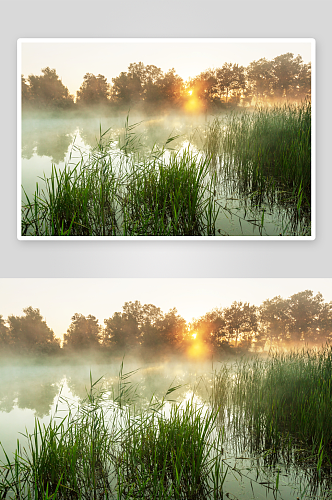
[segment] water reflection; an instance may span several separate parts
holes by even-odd
[[[35,416],[41,418],[50,414],[51,408],[55,399],[58,394],[63,376],[61,372],[44,367],[39,367],[35,368],[29,367],[16,368],[6,367],[6,369],[0,369],[0,378],[1,382],[0,389],[0,411],[9,413],[16,407],[25,410],[34,410]]]
[[[86,396],[90,386],[90,369],[93,381],[103,377],[103,388],[116,394],[118,389],[119,365],[98,365],[88,366],[83,365],[75,367],[71,366],[48,367],[38,366],[12,367],[0,368],[0,412],[10,412],[16,407],[22,409],[29,409],[34,411],[37,417],[43,417],[50,414],[51,408],[60,391],[60,387],[65,382],[72,396],[82,401]],[[195,388],[195,394],[203,400],[207,394],[207,386],[200,381],[212,379],[211,366],[207,365],[201,368],[198,376],[195,365],[173,364],[155,365],[147,366],[141,369],[136,364],[127,366],[127,371],[133,371],[129,381],[137,388],[137,397],[147,403],[153,396],[161,400],[171,385],[182,385],[176,393],[176,397],[180,402],[189,388]]]
[[[75,123],[71,120],[30,119],[22,120],[22,159],[30,159],[34,156],[45,157],[49,157],[52,163],[57,164],[64,161],[74,138],[76,127]]]
[[[116,140],[123,134],[125,122],[124,116],[110,119],[100,118],[73,118],[69,119],[49,118],[34,119],[26,118],[22,119],[22,159],[30,159],[34,156],[48,156],[54,164],[58,164],[64,161],[69,152],[69,148],[73,143],[75,136],[79,133],[81,143],[86,147],[91,148],[95,147],[101,134],[110,129],[104,137]],[[200,144],[199,136],[195,132],[198,128],[203,126],[205,122],[202,118],[195,119],[172,117],[142,120],[140,116],[135,116],[130,119],[131,126],[138,125],[131,130],[140,137],[142,147],[147,150],[151,150],[156,145],[162,146],[169,137],[179,135],[183,137],[173,144],[177,147],[184,141],[192,137],[194,146]]]

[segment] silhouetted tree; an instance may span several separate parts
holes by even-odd
[[[77,105],[82,106],[107,106],[109,103],[110,87],[105,76],[100,74],[96,76],[90,73],[86,73],[84,76],[84,80],[80,88],[77,92]]]
[[[189,102],[189,110],[190,108],[190,101],[193,99],[197,99],[200,105],[198,106],[199,110],[203,110],[206,111],[212,104],[216,102],[221,102],[217,94],[217,81],[216,77],[215,70],[209,69],[206,71],[201,73],[194,78],[190,79],[187,85],[188,90],[191,94],[187,98]]]
[[[136,79],[140,82],[140,98],[146,101],[158,101],[160,97],[160,91],[158,83],[163,76],[162,70],[154,65],[145,65],[141,62],[137,63],[131,63],[128,68],[128,74],[131,78]]]
[[[141,62],[130,64],[127,71],[112,79],[112,87],[108,84],[105,76],[86,73],[81,86],[77,93],[76,107],[108,106],[113,103],[128,109],[139,104],[147,111],[165,109],[169,106],[174,107],[183,107],[189,110],[206,111],[212,107],[221,107],[246,103],[252,104],[253,98],[255,103],[265,102],[269,100],[302,100],[311,96],[311,63],[305,64],[299,54],[296,58],[291,52],[276,57],[271,61],[264,58],[251,62],[247,68],[234,63],[224,63],[221,68],[209,69],[190,79],[185,83],[176,73],[174,67],[164,74],[156,65],[145,65]],[[52,110],[75,109],[74,100],[54,70],[47,67],[41,70],[42,76],[29,75],[27,79],[22,74],[22,109]]]
[[[292,97],[295,91],[299,76],[301,72],[303,61],[301,56],[294,57],[293,53],[288,53],[275,57],[272,62],[273,68],[272,73],[273,75],[272,90],[274,98],[279,99]]]
[[[224,101],[226,104],[230,102],[236,104],[240,103],[240,98],[242,94],[246,87],[245,68],[236,64],[229,63],[225,63],[221,68],[216,69],[216,77],[217,81],[216,86],[217,87],[220,99]]]
[[[8,351],[9,343],[9,330],[4,319],[2,315],[0,315],[0,356],[4,355]]]
[[[264,301],[260,307],[260,317],[261,327],[265,334],[265,338],[269,346],[306,343],[320,345],[325,343],[330,337],[332,330],[332,303],[325,303],[321,293],[314,294],[309,289],[292,295],[289,299],[284,299],[279,296]]]
[[[184,92],[184,83],[182,78],[178,75],[176,73],[174,68],[170,70],[158,79],[158,86],[163,100],[163,104],[165,105],[174,107],[182,104],[183,100]]]
[[[276,57],[271,62],[264,58],[250,63],[246,70],[247,74],[247,88],[245,92],[247,101],[250,102],[250,99],[254,98],[256,102],[265,102],[271,99],[279,101],[284,99],[301,101],[306,98],[310,98],[311,80],[311,64],[304,64],[301,56],[294,57],[293,53],[287,53]]]
[[[332,301],[328,303],[323,303],[317,319],[316,328],[315,332],[313,332],[313,342],[317,344],[318,343],[322,344],[328,341],[332,342]]]
[[[311,98],[311,63],[306,64],[302,64],[299,72],[296,78],[295,82],[292,86],[292,91],[290,97],[298,101]]]
[[[289,337],[291,341],[298,343],[302,341],[307,342],[316,341],[323,343],[326,338],[326,332],[328,329],[332,330],[332,323],[328,324],[330,308],[330,306],[325,304],[321,293],[317,293],[315,296],[311,290],[305,290],[291,296],[288,300],[288,309],[289,323],[288,327],[289,331]]]
[[[139,348],[141,353],[148,355],[166,355],[181,349],[186,331],[186,323],[184,319],[178,315],[176,309],[171,309],[167,314],[163,314],[161,309],[151,304],[146,304],[142,305],[138,300],[134,302],[125,302],[122,313],[118,312],[114,313],[112,317],[104,321],[105,325],[103,340],[103,345],[111,351],[121,354]]]
[[[165,338],[163,338],[163,333],[160,328],[160,324],[163,319],[163,315],[161,309],[151,304],[146,304],[142,306],[141,305],[140,316],[141,319],[139,325],[140,330],[141,346],[143,351],[148,352],[154,355],[161,350],[165,343]]]
[[[52,354],[57,354],[60,350],[60,341],[54,336],[54,332],[47,325],[40,313],[39,309],[30,307],[23,309],[24,316],[8,316],[9,333],[8,331],[9,344],[11,351],[15,354],[23,355]]]
[[[111,95],[111,100],[116,103],[127,108],[139,104],[143,105],[145,110],[159,109],[167,105],[173,106],[180,103],[183,91],[183,81],[175,72],[174,68],[164,74],[161,69],[154,65],[145,65],[141,62],[137,63],[131,63],[128,68],[127,72],[123,72],[117,77],[112,79],[113,84]]]
[[[162,97],[160,86],[158,84],[159,81],[163,76],[162,70],[154,65],[145,65],[141,62],[137,63],[131,63],[128,68],[127,72],[123,72],[117,77],[112,79],[113,84],[112,91],[112,99],[119,104],[126,107],[140,103],[140,102],[160,104]]]
[[[158,321],[158,328],[162,342],[162,348],[166,354],[173,354],[182,352],[184,347],[184,341],[187,335],[187,325],[185,320],[178,313],[176,308],[171,308],[167,313],[163,315],[162,319]]]
[[[42,76],[28,75],[28,85],[22,85],[22,91],[32,108],[40,110],[58,110],[69,109],[74,106],[73,96],[70,95],[68,89],[64,86],[56,73],[56,70],[48,67],[42,69]]]
[[[288,309],[289,305],[288,301],[278,296],[277,296],[272,299],[265,300],[259,308],[261,327],[265,334],[265,339],[269,344],[270,349],[273,345],[277,345],[287,340],[288,323],[289,323]]]
[[[269,61],[264,58],[262,58],[257,61],[251,62],[247,68],[247,80],[246,97],[246,101],[250,103],[252,98],[255,98],[255,102],[258,103],[264,102],[270,98],[271,94],[272,87],[273,81],[273,66],[272,61]]]
[[[140,80],[137,76],[133,77],[122,71],[119,76],[112,79],[113,85],[112,84],[111,100],[115,103],[121,106],[126,107],[130,107],[131,105],[140,101],[142,92]]]
[[[142,351],[152,355],[165,356],[178,353],[183,350],[183,341],[186,334],[186,322],[181,316],[177,314],[177,310],[174,308],[165,314],[158,308],[150,304],[143,306],[144,314],[144,321],[141,328]]]
[[[29,88],[29,84],[28,86],[27,81],[24,77],[24,75],[21,75],[21,82],[22,102],[22,108],[23,112],[29,105],[30,99]]]
[[[197,320],[193,321],[191,324],[191,334],[196,335],[195,340],[201,341],[212,353],[222,352],[220,351],[228,350],[229,344],[225,327],[225,322],[222,309],[215,308]]]
[[[234,301],[231,306],[223,310],[223,315],[225,322],[225,326],[230,344],[233,343],[236,348],[239,344],[247,350],[250,348],[254,341],[258,331],[257,310],[256,306],[245,303]]]
[[[72,318],[72,322],[68,329],[66,334],[64,334],[64,339],[63,346],[64,350],[69,350],[77,352],[97,350],[100,346],[101,333],[101,329],[97,319],[93,316],[89,314],[86,318],[84,315],[76,313]]]
[[[141,333],[140,327],[142,322],[141,311],[141,305],[137,300],[135,303],[129,302],[123,306],[123,312],[115,312],[112,317],[104,320],[105,326],[103,336],[103,346],[107,348],[112,352],[122,354],[131,350],[136,347],[138,347]]]

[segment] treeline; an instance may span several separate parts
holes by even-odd
[[[166,109],[183,109],[191,111],[204,111],[235,106],[280,101],[300,101],[311,97],[311,63],[305,64],[300,56],[294,57],[293,53],[287,53],[270,60],[264,58],[252,62],[246,67],[231,63],[226,63],[221,67],[207,70],[185,82],[176,72],[174,68],[165,73],[155,65],[145,65],[141,62],[130,64],[126,72],[122,72],[109,83],[105,76],[86,73],[82,84],[76,94],[76,99],[71,95],[54,69],[44,68],[41,76],[29,75],[26,79],[22,74],[22,108],[24,112],[33,111],[52,111],[75,110],[80,111],[97,108],[113,110],[139,107],[142,110],[147,112]]]
[[[18,355],[16,356],[79,355],[91,353],[120,356],[126,353],[147,357],[154,356],[169,357],[175,355],[194,356],[201,357],[234,353],[261,352],[272,347],[284,347],[310,345],[321,345],[332,339],[332,302],[326,303],[319,292],[315,296],[311,290],[305,290],[285,299],[279,296],[264,301],[259,307],[248,303],[235,302],[229,307],[215,309],[188,324],[177,312],[175,308],[164,314],[159,308],[151,304],[142,305],[139,301],[125,303],[121,311],[104,320],[104,326],[92,315],[75,314],[61,344],[40,314],[40,310],[29,307],[23,310],[24,316],[9,316],[6,320],[0,315],[0,352],[3,356]]]

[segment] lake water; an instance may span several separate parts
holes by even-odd
[[[73,165],[81,158],[78,150],[88,153],[96,144],[100,134],[100,127],[103,134],[109,128],[109,137],[117,141],[118,137],[124,132],[125,116],[110,118],[73,118],[69,119],[47,118],[38,119],[26,118],[22,119],[22,140],[21,179],[24,189],[30,198],[36,190],[36,181],[41,189],[44,183],[41,178],[50,176],[53,164],[62,169],[69,160]],[[240,194],[233,179],[227,179],[220,173],[219,182],[215,193],[220,209],[216,224],[216,236],[286,236],[300,234],[303,229],[293,224],[293,213],[287,208],[266,200],[258,206],[254,201]],[[214,116],[194,116],[174,115],[172,116],[146,119],[132,130],[140,138],[142,154],[148,153],[155,145],[161,147],[169,137],[180,136],[168,146],[178,150],[187,148],[189,144],[193,152],[201,152],[207,125],[213,120]],[[135,124],[141,121],[143,117],[131,116],[128,124]]]
[[[90,369],[94,381],[103,376],[103,387],[111,393],[117,386],[118,380],[119,364],[109,365],[56,366],[52,367],[38,366],[0,367],[0,441],[10,457],[17,447],[17,438],[23,445],[24,439],[19,433],[31,432],[36,418],[42,423],[48,424],[51,415],[65,416],[68,406],[64,399],[75,407],[85,397],[90,386]],[[272,499],[288,500],[303,499],[329,499],[332,495],[325,489],[312,489],[310,482],[311,471],[299,466],[287,466],[283,463],[269,464],[263,456],[254,456],[246,449],[241,449],[241,439],[237,439],[237,450],[227,429],[224,442],[223,463],[224,471],[228,470],[224,486],[224,497],[231,500]],[[159,365],[145,365],[130,379],[133,384],[138,384],[137,388],[140,404],[145,407],[153,394],[159,399],[163,397],[170,386],[181,385],[180,389],[170,396],[180,403],[192,398],[194,393],[196,404],[204,404],[208,409],[208,401],[212,383],[212,370],[211,363],[203,364],[164,363]],[[139,365],[132,363],[125,366],[124,372],[136,369]],[[276,493],[275,487],[279,469],[279,487]],[[166,404],[166,415],[169,408]],[[1,450],[0,459],[4,456]]]

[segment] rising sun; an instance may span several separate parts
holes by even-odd
[[[188,93],[190,95],[192,95],[193,91],[191,90],[189,90]]]

